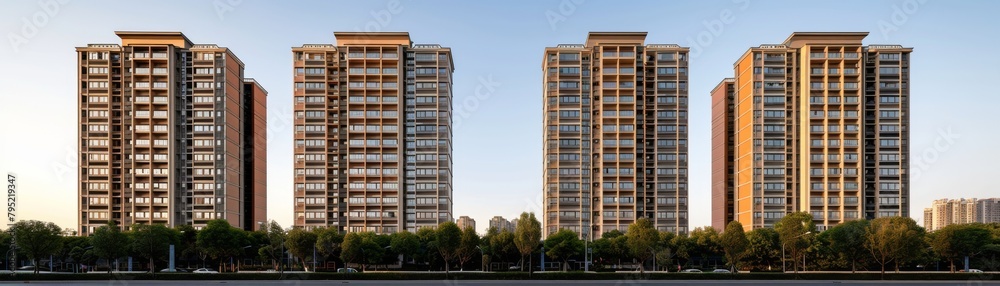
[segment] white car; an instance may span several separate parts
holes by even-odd
[[[686,269],[680,272],[684,273],[702,273],[702,271],[698,269]]]
[[[212,274],[216,274],[220,272],[207,268],[200,268],[193,271],[191,272],[194,273]]]
[[[726,269],[715,269],[711,272],[716,273],[730,273],[732,272]]]

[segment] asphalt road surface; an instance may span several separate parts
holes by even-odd
[[[571,281],[567,280],[551,281],[527,280],[493,281],[422,280],[418,281],[385,280],[363,281],[310,280],[306,281],[295,280],[273,281],[130,281],[118,280],[116,281],[44,281],[30,282],[30,285],[48,285],[55,286],[78,285],[176,285],[193,286],[246,285],[251,286],[308,285],[407,285],[430,286],[434,285],[453,286],[494,286],[509,285],[530,286],[539,285],[594,286],[612,285],[616,286],[637,285],[753,285],[757,286],[772,285],[787,285],[834,286],[849,285],[853,286],[870,285],[906,285],[939,286],[951,285],[960,286],[985,285],[1000,285],[1000,281],[982,281],[978,280],[956,281],[807,281],[781,280],[777,281],[755,280],[740,281],[720,280],[663,280],[659,281],[615,280],[600,281],[584,280]],[[25,282],[4,281],[0,285],[24,285]]]

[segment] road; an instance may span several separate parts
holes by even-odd
[[[274,281],[125,281],[119,280],[115,281],[44,281],[30,282],[30,285],[64,286],[71,285],[173,285],[198,286],[209,285],[217,286],[222,285],[274,286],[283,285],[375,285],[460,286],[464,285],[473,286],[497,286],[517,284],[521,286],[546,285],[598,286],[653,285],[752,285],[756,286],[771,285],[786,285],[835,286],[848,285],[856,286],[873,285],[904,285],[943,286],[1000,285],[1000,281],[981,281],[977,280],[959,281],[806,281],[784,280],[773,281],[763,280],[746,280],[742,281],[720,280],[669,280],[653,281],[623,280],[619,281],[611,280],[604,281],[582,280],[571,281],[567,280],[550,281],[532,280],[502,281],[484,281],[430,280],[414,281],[384,280],[362,281],[313,280],[307,281],[294,280]],[[0,285],[23,285],[25,282],[0,282]]]

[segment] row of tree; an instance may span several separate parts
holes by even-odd
[[[559,262],[563,270],[571,270],[589,258],[593,269],[636,269],[644,272],[648,264],[661,271],[689,267],[707,268],[724,266],[730,269],[762,271],[784,269],[789,266],[795,271],[809,269],[813,270],[904,269],[923,267],[929,270],[932,263],[946,262],[949,269],[955,271],[955,264],[970,256],[981,268],[996,269],[1000,264],[996,259],[1000,251],[1000,224],[970,224],[952,225],[928,234],[910,218],[894,217],[851,221],[818,233],[809,213],[792,213],[785,216],[772,228],[760,228],[747,232],[739,222],[731,222],[722,233],[708,227],[681,234],[657,231],[650,221],[640,218],[623,232],[613,230],[586,244],[574,230],[562,229],[541,240],[541,225],[532,213],[523,213],[513,232],[491,228],[481,237],[472,228],[460,229],[453,222],[445,222],[434,228],[421,228],[415,234],[405,231],[389,234],[354,232],[343,235],[335,228],[285,229],[273,221],[260,231],[247,231],[231,226],[224,220],[211,221],[199,231],[185,224],[172,229],[162,225],[133,225],[127,232],[114,225],[101,226],[89,237],[65,236],[56,224],[36,221],[21,221],[0,235],[0,251],[8,251],[13,239],[17,247],[16,253],[30,259],[35,266],[50,256],[66,263],[89,265],[103,261],[111,272],[111,262],[127,256],[145,259],[152,271],[167,261],[170,244],[176,246],[178,262],[205,266],[210,262],[221,270],[233,271],[257,267],[284,270],[288,255],[295,257],[288,266],[309,270],[315,265],[338,267],[350,262],[363,268],[393,265],[397,267],[446,270],[468,266],[515,265],[522,270],[532,269],[534,254],[544,253],[546,257]],[[257,265],[241,265],[244,260],[260,261]],[[591,255],[585,254],[585,248],[591,249]]]

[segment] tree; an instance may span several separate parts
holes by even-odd
[[[155,224],[151,225],[145,224],[134,224],[130,233],[132,240],[131,249],[140,256],[148,259],[148,266],[151,273],[155,273],[155,260],[159,259],[163,260],[169,253],[169,245],[176,244],[180,235],[176,230],[168,228],[161,224]]]
[[[93,249],[86,249],[91,247],[89,246],[75,246],[70,250],[69,255],[75,264],[81,264],[88,265],[96,261],[96,257],[93,252]]]
[[[491,238],[489,242],[492,252],[497,258],[506,263],[514,260],[520,257],[519,251],[514,241],[514,234],[507,229],[504,229]]]
[[[317,236],[316,245],[316,250],[325,257],[338,257],[341,250],[341,245],[344,240],[344,236],[335,228],[330,227],[326,228],[318,228],[314,230]],[[336,268],[335,264],[334,268]]]
[[[521,215],[515,228],[514,239],[515,244],[517,247],[521,256],[521,269],[524,270],[524,261],[538,246],[541,236],[541,226],[539,222],[535,217],[534,213],[523,212]],[[529,273],[532,266],[529,260],[528,267]]]
[[[287,238],[285,242],[285,246],[294,256],[298,257],[304,269],[308,270],[309,269],[306,263],[306,257],[311,257],[316,245],[317,237],[315,233],[299,228],[294,228],[287,232]]]
[[[469,261],[473,257],[481,254],[482,253],[478,247],[481,239],[474,229],[470,226],[469,226],[462,230],[460,238],[460,245],[457,252],[457,256],[460,268],[464,270],[464,264]]]
[[[727,261],[730,265],[734,273],[739,269],[738,265],[743,258],[747,251],[748,245],[748,241],[744,231],[743,226],[739,221],[731,221],[726,227],[721,237],[720,241],[724,251]]]
[[[195,261],[199,259],[199,249],[197,243],[197,230],[192,225],[186,224],[179,224],[174,228],[179,234],[178,256],[178,261],[186,261],[190,267],[190,261]]]
[[[666,267],[672,264],[672,261],[678,249],[674,242],[675,239],[678,235],[672,232],[659,232],[659,239],[657,243],[657,247],[654,247],[659,250],[656,252],[655,259],[661,263],[657,264],[660,265],[669,272],[670,267]]]
[[[601,238],[598,239],[593,242],[593,257],[597,260],[596,263],[598,267],[603,267],[610,262],[612,262],[616,265],[621,265],[621,260],[627,257],[630,251],[626,242],[627,239],[622,231],[612,230],[602,234]]]
[[[437,231],[432,227],[421,227],[416,234],[419,238],[421,247],[417,252],[414,259],[417,260],[421,263],[426,263],[429,269],[434,268],[436,264],[438,264],[440,257],[437,247]]]
[[[779,235],[782,249],[787,249],[791,255],[792,259],[792,264],[793,271],[797,273],[797,269],[795,261],[799,261],[798,257],[804,255],[805,250],[810,246],[809,241],[806,236],[815,232],[815,226],[813,222],[813,218],[811,214],[804,212],[790,213],[784,216],[780,221],[775,224],[775,228]],[[782,263],[784,266],[784,257],[782,257]]]
[[[579,239],[579,235],[574,231],[564,228],[549,236],[545,239],[544,244],[546,250],[546,255],[562,261],[562,271],[568,271],[568,259],[583,252],[584,245],[583,241]]]
[[[653,248],[659,240],[659,233],[648,219],[644,218],[640,218],[628,226],[627,232],[625,233],[626,243],[631,254],[640,261],[639,273],[644,273],[644,265],[645,261],[654,255],[655,251]]]
[[[857,266],[857,262],[862,260],[867,255],[864,245],[866,231],[869,225],[869,221],[865,220],[853,220],[835,226],[823,233],[829,238],[831,252],[838,254],[842,260],[850,261],[852,273],[856,272]]]
[[[950,266],[950,272],[955,273],[955,260],[963,257],[976,255],[984,249],[986,245],[990,243],[992,236],[989,230],[983,224],[952,224],[932,233],[930,243],[934,251],[943,258],[948,259]]]
[[[359,262],[364,266],[362,246],[363,242],[362,232],[352,232],[346,234],[341,245],[341,259],[346,263],[355,263]],[[364,268],[362,265],[362,271]]]
[[[461,240],[462,232],[454,222],[446,221],[439,225],[436,231],[436,245],[438,251],[445,263],[445,268],[446,276],[450,269],[450,261],[455,258],[461,244]]]
[[[483,271],[490,271],[488,266],[492,260],[496,258],[496,250],[492,246],[491,241],[499,234],[499,230],[495,227],[488,227],[486,233],[486,234],[481,237],[480,243],[480,247],[484,254],[483,261]]]
[[[752,258],[752,267],[758,270],[769,270],[776,264],[780,257],[780,243],[779,234],[772,228],[758,228],[747,233],[748,248],[747,251],[747,257]]]
[[[77,259],[81,257],[75,257],[72,255],[72,251],[78,248],[82,250],[85,248],[90,247],[90,236],[68,236],[63,238],[64,240],[63,246],[60,250],[56,256],[58,260],[65,262],[71,262],[75,265],[79,265],[81,263],[79,259]],[[3,238],[0,238],[0,243],[3,243]],[[76,267],[73,267],[71,270],[75,271]]]
[[[61,249],[63,242],[61,234],[62,229],[55,224],[50,222],[49,223],[33,220],[16,222],[11,228],[18,253],[24,253],[33,262],[35,275],[39,272],[41,258],[56,254]]]
[[[108,224],[97,228],[92,235],[93,254],[98,258],[105,258],[108,263],[108,273],[111,273],[112,270],[110,266],[112,260],[125,256],[128,250],[125,246],[129,245],[130,241],[126,234],[120,231],[122,230],[112,222]]]
[[[688,246],[689,256],[699,255],[700,259],[698,265],[702,265],[711,258],[722,258],[723,254],[723,250],[720,241],[720,236],[717,230],[711,227],[698,227],[691,231],[686,241]]]
[[[866,232],[865,248],[869,251],[874,259],[881,267],[881,273],[885,274],[885,266],[889,263],[896,263],[897,267],[907,259],[918,256],[923,247],[924,241],[924,232],[923,228],[916,225],[915,221],[907,217],[882,217],[871,221]]]
[[[206,255],[218,260],[220,268],[222,271],[224,262],[222,258],[231,258],[241,253],[246,242],[246,233],[241,229],[232,227],[229,222],[223,219],[217,219],[208,222],[206,226],[197,233],[197,243],[200,248],[204,250]]]
[[[283,273],[284,268],[282,264],[284,253],[284,247],[286,236],[286,234],[282,227],[276,221],[271,221],[266,228],[262,231],[266,232],[265,236],[268,244],[258,249],[258,254],[261,256],[272,260],[272,264],[277,266],[279,273]]]
[[[402,259],[403,263],[407,262],[406,258],[412,258],[420,248],[420,240],[418,236],[408,231],[404,230],[403,231],[397,232],[390,235],[390,249],[395,253],[402,255]]]
[[[384,239],[372,232],[353,232],[346,235],[341,246],[341,258],[346,263],[351,262],[360,264],[363,272],[368,264],[379,264],[385,261],[385,257],[386,251],[380,240]],[[388,246],[388,242],[384,242]]]

